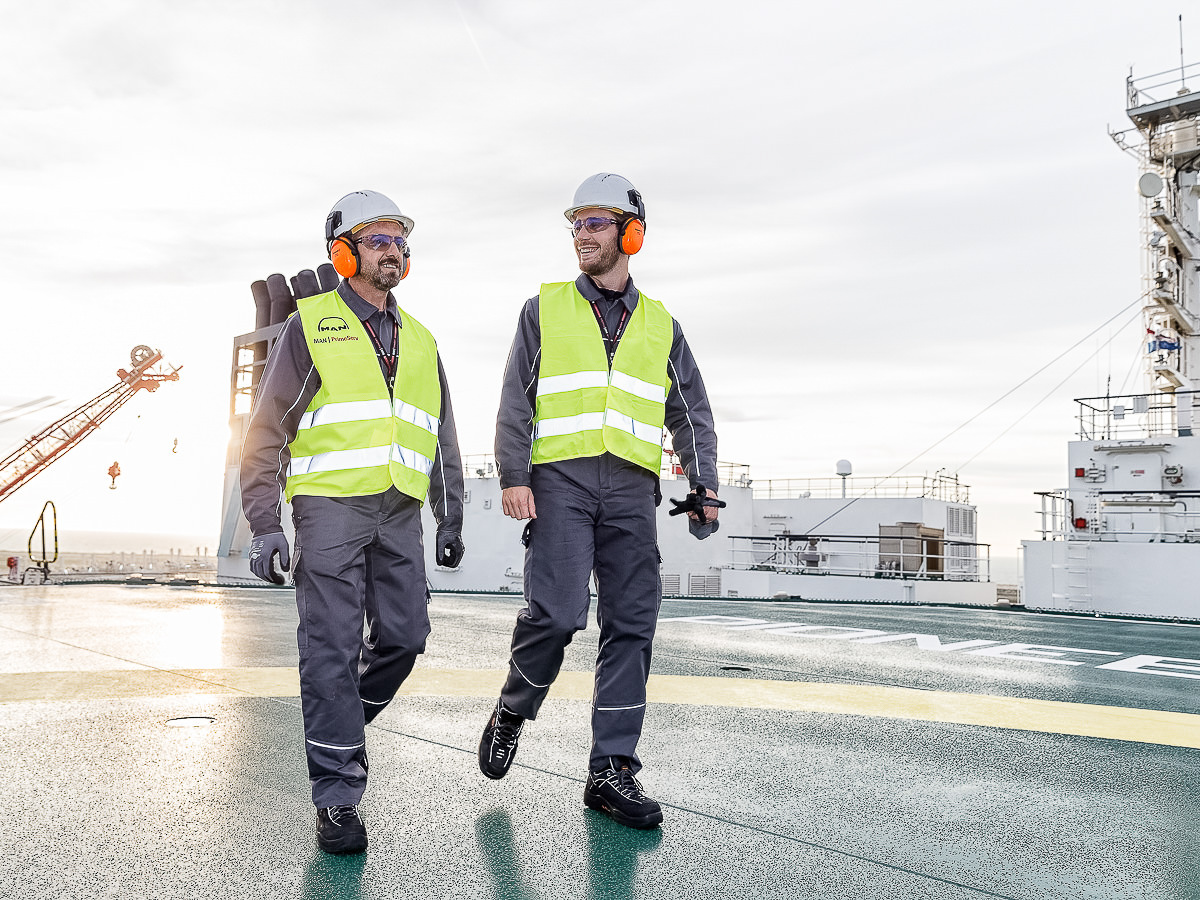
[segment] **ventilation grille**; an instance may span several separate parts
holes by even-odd
[[[720,596],[720,573],[711,575],[689,574],[688,579],[688,596]]]
[[[973,539],[975,535],[975,509],[967,507],[947,507],[946,533]]]

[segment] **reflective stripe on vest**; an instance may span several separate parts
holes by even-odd
[[[403,311],[394,397],[389,395],[375,349],[361,322],[334,291],[298,300],[298,312],[310,352],[321,379],[321,387],[300,420],[290,451],[285,494],[289,502],[295,494],[343,497],[380,493],[392,486],[422,502],[426,496],[437,445],[441,396],[435,341],[422,325]]]
[[[662,305],[641,294],[614,356],[610,373],[604,344],[591,307],[572,282],[543,285],[539,294],[539,323],[542,339],[534,425],[533,464],[612,453],[657,473],[660,467],[665,405],[669,385],[667,361],[674,334],[673,321]]]

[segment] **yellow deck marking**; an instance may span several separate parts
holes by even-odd
[[[1200,749],[1200,715],[1053,701],[892,687],[695,676],[652,675],[648,690],[650,702],[865,716],[1005,728],[1055,734],[1067,734]],[[17,673],[0,674],[0,702],[77,701],[199,695],[274,697],[298,697],[299,683],[296,669],[285,667],[246,667],[238,668],[158,670],[154,669]],[[416,669],[402,688],[401,695],[492,699],[497,695],[506,673],[486,670]],[[553,699],[591,701],[593,686],[592,672],[561,672],[550,694]]]

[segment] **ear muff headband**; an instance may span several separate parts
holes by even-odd
[[[358,273],[359,267],[358,253],[352,241],[341,236],[332,241],[330,248],[330,259],[337,273],[347,279],[353,277]],[[407,272],[407,266],[405,266],[405,275]]]
[[[631,256],[639,252],[643,245],[645,226],[641,219],[633,218],[625,222],[622,226],[620,234],[620,248],[623,253]]]
[[[629,203],[637,210],[636,216],[626,221],[621,227],[620,236],[620,247],[623,253],[631,256],[639,252],[643,245],[646,219],[645,208],[640,192],[631,188],[627,194]]]

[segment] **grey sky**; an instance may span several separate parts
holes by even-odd
[[[1124,78],[1178,64],[1177,15],[1130,3],[1010,3],[540,2],[127,2],[4,3],[6,49],[0,60],[0,186],[7,281],[0,408],[50,395],[64,399],[57,415],[109,385],[134,344],[152,343],[183,368],[182,381],[137,399],[64,461],[0,507],[0,533],[25,533],[45,498],[57,499],[64,528],[165,532],[217,536],[232,337],[254,327],[249,282],[277,271],[289,276],[323,261],[322,223],[333,200],[358,187],[385,191],[416,221],[413,273],[397,297],[436,334],[451,378],[464,453],[490,451],[500,376],[520,305],[542,282],[571,278],[576,271],[561,214],[578,182],[595,171],[619,171],[641,188],[648,206],[647,246],[631,266],[637,284],[676,314],[695,349],[716,405],[723,460],[751,464],[754,478],[826,476],[843,456],[863,475],[890,474],[1139,295],[1137,166],[1107,139],[1105,128],[1124,129]],[[1033,492],[1061,486],[1074,397],[1132,388],[1138,322],[961,473],[980,509],[982,537],[1004,556],[1035,528]],[[1110,337],[1110,329],[907,469],[914,473],[956,468],[992,440]],[[50,411],[0,424],[0,446],[7,450],[49,419]],[[116,458],[126,474],[113,492],[103,471]]]

